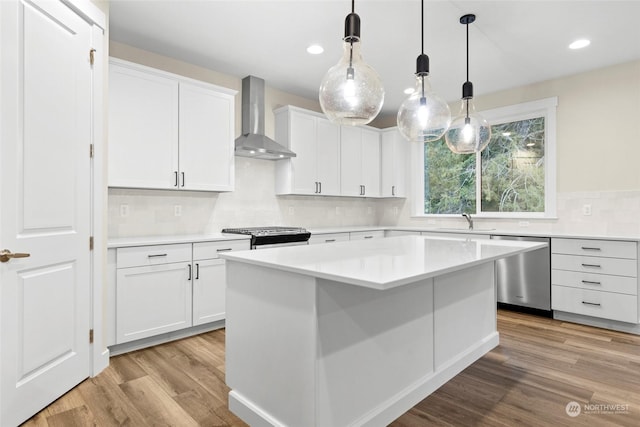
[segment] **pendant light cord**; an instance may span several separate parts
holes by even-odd
[[[466,82],[469,82],[469,22],[465,23],[466,29]],[[466,112],[465,117],[465,124],[468,124],[470,122],[469,111],[469,98],[465,98],[465,108]]]
[[[421,49],[421,53],[424,54],[424,0],[422,0],[421,3]]]
[[[354,9],[355,5],[355,0],[352,0],[352,13],[355,13]]]

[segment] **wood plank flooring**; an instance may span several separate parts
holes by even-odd
[[[444,426],[640,426],[640,336],[610,331],[501,310],[498,314],[499,346],[392,423],[393,427]],[[29,427],[142,426],[239,426],[246,425],[227,409],[227,388],[224,382],[224,329],[114,357],[106,370],[96,377],[86,380],[24,424]],[[573,418],[566,414],[566,405],[573,401],[580,403],[581,413]],[[618,405],[617,409],[607,405]]]

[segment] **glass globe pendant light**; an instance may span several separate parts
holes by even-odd
[[[473,102],[473,85],[469,80],[469,24],[475,22],[475,15],[471,14],[467,14],[460,18],[460,23],[466,25],[467,61],[467,78],[462,87],[462,95],[460,111],[453,121],[450,128],[445,135],[445,140],[447,145],[452,152],[459,154],[466,154],[480,152],[489,144],[491,136],[491,127],[483,117],[476,112]]]
[[[429,79],[429,58],[424,52],[424,0],[421,1],[421,16],[422,52],[417,58],[416,85],[414,91],[402,104],[398,112],[397,119],[398,129],[403,136],[410,141],[420,143],[436,141],[442,137],[448,128],[451,121],[451,113],[448,105],[442,98],[432,91]]]
[[[384,89],[380,78],[376,71],[363,60],[361,53],[360,30],[360,18],[354,11],[355,0],[352,0],[352,12],[345,18],[345,33],[343,47],[343,55],[337,64],[328,70],[322,80],[319,91],[319,99],[322,110],[330,121],[340,124],[349,125],[360,125],[370,123],[381,110],[384,99]]]

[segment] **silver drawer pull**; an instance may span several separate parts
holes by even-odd
[[[583,301],[582,300],[582,304],[594,306],[601,306],[601,304],[599,303],[595,303]]]
[[[334,242],[337,240],[335,239],[327,239],[324,241],[328,243],[330,242]]]
[[[371,239],[375,236],[364,236],[364,239]]]
[[[582,280],[582,283],[585,284],[597,285],[601,285],[601,282],[591,281],[586,280]]]
[[[597,251],[601,251],[601,248],[597,247],[584,247],[584,246],[580,248],[583,250],[588,250]]]
[[[222,249],[217,249],[217,252],[221,252],[232,251],[232,248],[220,248]]]
[[[165,257],[169,254],[163,253],[165,254],[156,254],[148,255],[148,258]]]
[[[601,268],[601,265],[592,264],[588,264],[582,263],[581,265],[584,267],[597,268]]]

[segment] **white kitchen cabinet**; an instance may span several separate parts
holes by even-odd
[[[116,344],[119,344],[189,327],[192,325],[192,271],[190,251],[191,244],[122,248],[117,250],[116,297]]]
[[[453,238],[476,239],[480,239],[485,240],[490,239],[490,235],[472,233],[458,232],[433,232],[425,231],[420,233],[421,235],[426,236],[446,238]]]
[[[551,240],[552,296],[552,309],[561,312],[603,319],[636,324],[640,321],[638,303],[638,271],[637,242],[605,240],[555,238]]]
[[[334,233],[312,234],[310,237],[308,243],[310,244],[314,244],[333,243],[343,241],[350,241],[350,232],[337,232],[339,233]]]
[[[341,126],[341,160],[340,165],[341,187],[341,196],[380,197],[380,135],[377,129],[362,127]]]
[[[406,174],[409,169],[408,160],[408,150],[409,142],[403,138],[398,129],[394,127],[381,132],[381,184],[380,193],[381,197],[406,197]]]
[[[193,292],[193,326],[225,319],[226,274],[225,261],[219,258],[219,253],[237,250],[250,250],[249,240],[205,242],[193,243],[193,261],[194,269]]]
[[[285,106],[275,111],[275,140],[296,153],[296,157],[276,161],[276,194],[323,195],[335,196],[340,195],[340,177],[339,173],[340,155],[340,127],[332,123],[321,114],[289,106]]]
[[[350,240],[365,240],[377,238],[384,238],[385,234],[384,230],[374,230],[372,231],[364,231],[350,232]]]
[[[128,62],[111,58],[110,62],[109,107],[109,186],[118,187],[212,191],[232,191],[234,187],[234,91]]]

